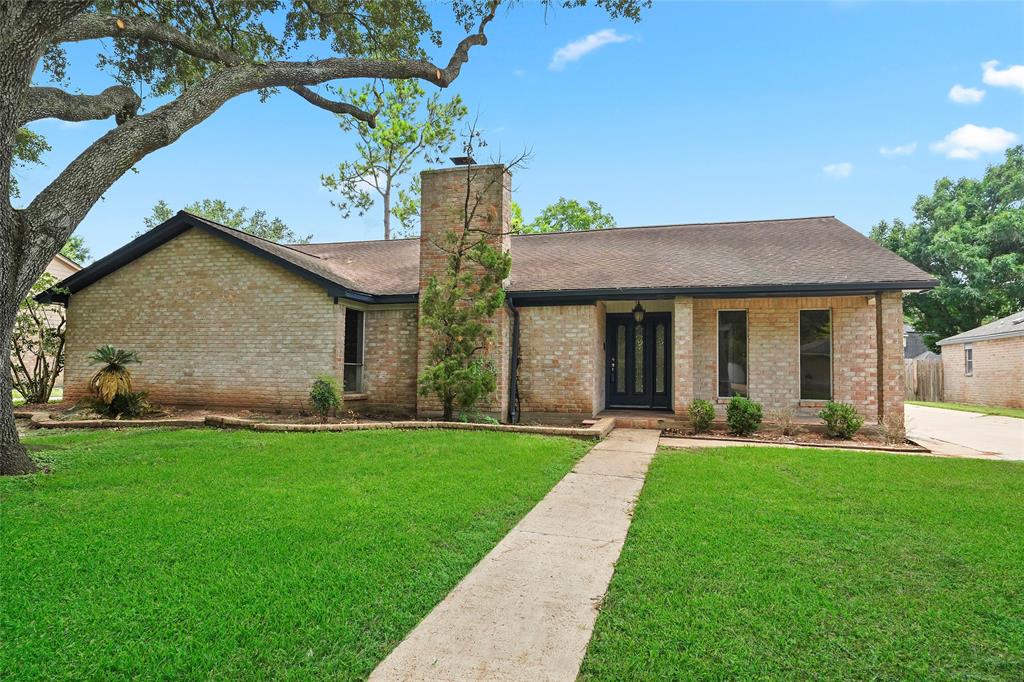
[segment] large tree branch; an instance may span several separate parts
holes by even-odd
[[[141,40],[150,40],[170,46],[197,58],[220,63],[230,66],[241,64],[244,60],[231,50],[214,44],[192,38],[169,25],[141,16],[125,17],[89,12],[77,16],[66,25],[55,37],[54,43],[72,42],[121,36]]]
[[[136,115],[141,105],[141,98],[129,86],[117,85],[108,88],[98,95],[73,95],[54,87],[32,87],[28,91],[21,118],[20,124],[47,118],[54,118],[65,121],[80,121],[104,119],[114,115],[119,126]]]
[[[87,148],[73,161],[24,209],[16,211],[16,220],[33,233],[30,248],[35,257],[25,258],[17,275],[19,287],[27,291],[50,256],[58,250],[92,207],[114,182],[149,153],[173,143],[185,132],[208,118],[230,99],[246,92],[275,87],[299,88],[340,79],[359,78],[402,79],[416,78],[445,88],[457,77],[473,46],[487,44],[483,31],[493,18],[499,0],[493,0],[476,33],[466,37],[457,45],[447,67],[443,70],[425,60],[393,60],[362,58],[334,58],[305,62],[276,61],[263,64],[240,64],[218,71],[185,91],[174,100],[148,113],[131,119],[107,133]]]
[[[57,35],[54,42],[73,42],[110,37],[121,36],[142,40],[150,40],[174,47],[189,55],[229,66],[243,65],[245,61],[233,51],[211,43],[194,39],[165,24],[143,17],[119,17],[91,12],[76,16]],[[447,87],[457,78],[473,47],[487,44],[486,27],[494,18],[501,0],[490,0],[476,32],[465,37],[457,45],[446,67],[442,69],[427,61],[409,60],[394,61],[350,58],[353,62],[371,63],[380,62],[417,66],[416,72],[404,77],[420,78],[441,87]],[[394,76],[370,74],[366,77],[390,78]],[[310,62],[314,64],[321,64],[342,59]],[[305,84],[324,82],[320,80]],[[290,62],[276,62],[281,65]]]
[[[372,128],[376,126],[376,113],[366,111],[348,103],[327,99],[305,86],[293,86],[289,88],[308,102],[318,107],[337,114],[351,116],[366,123]]]

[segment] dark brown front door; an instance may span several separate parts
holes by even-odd
[[[669,409],[671,405],[671,315],[667,313],[647,313],[642,322],[637,323],[632,314],[607,314],[606,361],[606,403],[608,408],[642,408]]]

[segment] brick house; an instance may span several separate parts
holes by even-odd
[[[982,405],[1024,408],[1024,310],[1014,314],[951,337],[939,341],[943,368],[943,399],[950,402]]]
[[[490,353],[499,369],[498,388],[483,408],[502,419],[574,420],[616,408],[683,414],[692,398],[707,398],[723,409],[731,395],[748,395],[770,409],[785,408],[810,416],[829,398],[853,404],[869,421],[903,409],[902,291],[934,287],[933,278],[832,217],[615,229],[587,232],[509,236],[511,177],[501,166],[474,165],[427,171],[422,174],[421,238],[286,246],[270,243],[183,212],[65,281],[69,320],[65,395],[72,400],[87,392],[88,353],[103,342],[138,351],[143,362],[135,371],[138,386],[159,403],[303,408],[313,376],[329,371],[344,381],[348,405],[374,412],[434,414],[437,401],[417,394],[417,377],[430,341],[418,328],[418,296],[429,276],[443,267],[444,255],[437,247],[439,234],[462,227],[468,183],[478,204],[472,225],[513,256],[505,306],[496,316]]]

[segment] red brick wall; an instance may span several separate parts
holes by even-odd
[[[970,344],[973,349],[973,376],[965,376],[964,344],[949,344],[941,347],[943,370],[943,397],[945,401],[970,404],[1024,408],[1024,336],[977,341]]]

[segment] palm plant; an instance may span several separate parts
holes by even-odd
[[[136,352],[120,349],[108,344],[96,349],[88,358],[93,364],[100,364],[104,365],[94,375],[90,383],[91,389],[99,401],[106,405],[110,405],[118,395],[130,395],[132,387],[132,375],[127,366],[131,364],[141,363]]]

